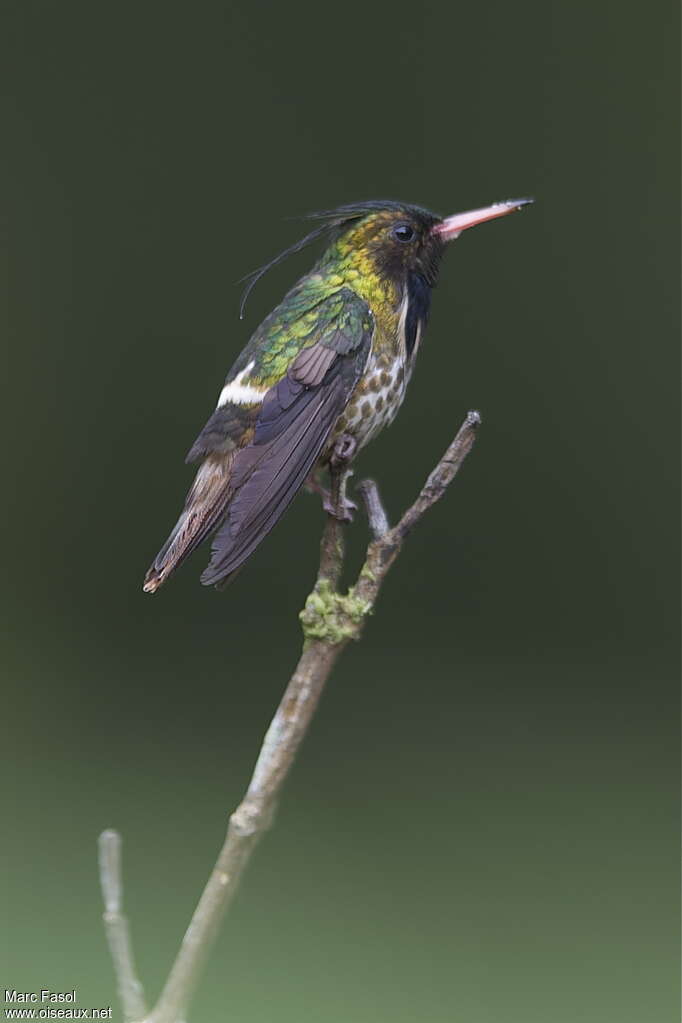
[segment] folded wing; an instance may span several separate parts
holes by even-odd
[[[371,346],[373,320],[366,303],[353,292],[346,289],[335,295],[338,313],[325,327],[316,341],[298,354],[281,380],[266,393],[260,410],[251,442],[234,454],[230,484],[231,497],[224,520],[213,541],[211,562],[201,578],[205,585],[224,583],[248,558],[276,523],[301,487],[325,448],[336,421],[343,411],[365,367]]]

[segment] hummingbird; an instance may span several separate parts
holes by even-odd
[[[269,269],[315,241],[326,240],[326,248],[309,273],[301,278],[256,330],[228,374],[214,410],[185,459],[200,464],[179,519],[146,574],[143,591],[154,593],[200,543],[213,533],[210,563],[201,576],[202,584],[223,587],[245,563],[305,485],[324,494],[327,509],[347,518],[349,508],[332,508],[318,476],[336,455],[348,465],[357,452],[393,421],[403,401],[429,316],[431,297],[446,246],[468,228],[518,210],[534,200],[528,198],[505,201],[443,218],[418,206],[383,200],[355,203],[310,215],[318,224],[309,234],[247,277],[240,313],[253,284]]]

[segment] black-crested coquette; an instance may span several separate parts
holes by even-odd
[[[210,564],[200,578],[205,585],[225,584],[245,562],[283,514],[297,492],[323,468],[340,442],[351,457],[393,420],[402,403],[428,319],[432,293],[447,244],[466,229],[521,208],[533,200],[520,198],[444,218],[416,206],[390,201],[361,202],[316,215],[319,225],[308,235],[251,277],[247,291],[271,265],[320,238],[328,242],[320,259],[259,326],[229,372],[216,407],[189,452],[187,461],[201,463],[179,519],[146,575],[143,590],[153,593],[203,540],[214,533]]]

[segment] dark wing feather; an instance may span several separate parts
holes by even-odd
[[[267,393],[259,414],[253,441],[235,455],[231,479],[232,496],[225,520],[214,539],[211,562],[201,578],[205,585],[218,584],[242,565],[277,522],[313,468],[364,369],[370,349],[373,324],[367,305],[354,292],[348,292],[338,324],[314,345],[302,351],[293,362],[284,378]]]

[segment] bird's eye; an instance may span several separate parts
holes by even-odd
[[[414,228],[409,223],[399,223],[393,229],[393,235],[396,240],[406,243],[413,240],[415,233]]]

